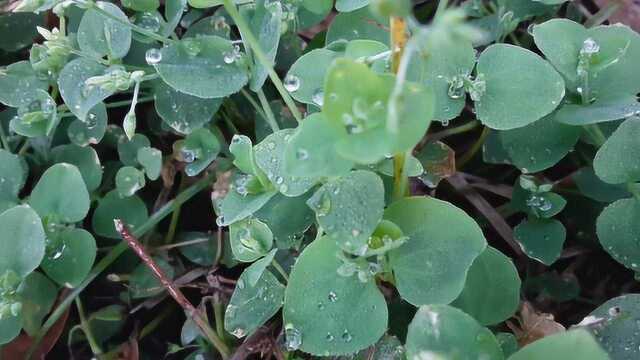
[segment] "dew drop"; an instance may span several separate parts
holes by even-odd
[[[330,291],[327,297],[330,302],[334,303],[338,300],[337,295],[334,291]]]
[[[299,160],[307,160],[309,156],[308,152],[307,150],[303,148],[299,148],[296,152],[296,158]]]
[[[152,48],[145,53],[145,61],[150,65],[154,65],[160,63],[162,60],[162,54],[160,49]]]
[[[286,90],[290,92],[294,92],[298,90],[300,88],[301,82],[299,78],[294,75],[289,74],[285,77],[284,82],[284,86]]]
[[[313,103],[321,107],[323,106],[324,102],[324,92],[322,89],[318,89],[313,93],[312,98]]]
[[[302,343],[302,335],[300,331],[291,324],[290,323],[285,325],[285,336],[286,342],[285,341],[286,348],[290,351],[298,350]]]
[[[352,341],[352,335],[345,329],[341,336],[342,340],[347,343]]]

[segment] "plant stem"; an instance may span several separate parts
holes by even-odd
[[[187,316],[192,319],[220,354],[223,359],[227,358],[230,352],[229,348],[217,335],[210,326],[203,314],[191,304],[178,287],[173,284],[173,283],[145,250],[136,237],[132,235],[124,222],[119,219],[114,219],[114,224],[117,231],[129,246],[141,259],[159,281],[169,294],[184,310]]]
[[[610,1],[603,7],[599,9],[596,13],[591,16],[584,22],[584,27],[589,28],[600,25],[606,21],[615,13],[619,10],[622,5],[621,2],[614,1]]]
[[[96,265],[87,276],[83,282],[71,291],[59,304],[35,335],[25,359],[30,359],[42,340],[49,330],[65,312],[69,306],[80,293],[123,253],[128,249],[127,244],[123,242],[112,248]],[[204,177],[176,196],[173,200],[168,202],[154,214],[150,216],[148,220],[135,230],[133,236],[142,236],[152,229],[167,216],[174,211],[175,207],[184,203],[204,189],[208,186],[216,175],[212,173]]]
[[[164,319],[168,317],[173,311],[175,306],[173,303],[169,303],[161,313],[151,321],[144,326],[140,332],[138,339],[143,339],[160,325]]]
[[[217,334],[220,339],[224,339],[225,334],[224,327],[224,320],[223,305],[220,301],[219,299],[215,299],[212,305],[213,305],[215,324]]]
[[[274,258],[271,263],[271,264],[278,272],[284,279],[288,284],[289,278],[288,280],[288,275],[284,269]]]
[[[457,161],[458,165],[457,167],[460,169],[470,161],[482,147],[486,139],[490,132],[490,129],[487,127],[485,127],[479,137],[469,150]]]
[[[99,6],[94,4],[89,8],[94,10],[104,16],[112,20],[130,28],[134,31],[142,35],[144,35],[152,39],[160,42],[166,44],[171,44],[175,42],[174,40],[166,38],[160,35],[136,25],[122,19],[106,11]]]
[[[407,42],[407,33],[406,22],[404,18],[396,17],[391,17],[390,21],[391,33],[391,68],[393,73],[398,74]],[[398,153],[394,155],[393,163],[394,169],[394,176],[393,199],[398,200],[405,196],[408,186],[408,178],[406,177],[405,166],[407,154]],[[394,101],[393,97],[390,101]]]
[[[1,123],[0,126],[0,141],[3,148],[8,151],[11,152],[11,150],[6,134],[4,130],[4,128]]]
[[[78,312],[80,320],[80,325],[86,337],[92,352],[98,359],[103,352],[101,348],[95,338],[88,322],[85,316],[85,313],[83,308],[82,303],[79,297],[75,298],[75,302]]]
[[[280,129],[276,121],[275,116],[267,99],[262,89],[259,89],[257,92],[258,97],[266,115],[266,119],[273,132],[276,132]]]
[[[243,35],[245,40],[253,51],[254,55],[265,69],[267,69],[270,79],[280,94],[286,104],[298,122],[302,121],[302,115],[288,92],[284,87],[283,83],[274,69],[271,61],[267,57],[261,48],[257,40],[242,16],[239,13],[234,3],[230,0],[223,0],[224,7]]]
[[[245,89],[241,89],[241,93],[247,100],[252,106],[257,113],[266,121],[268,122],[267,116],[262,109],[260,105],[255,100]]]
[[[429,141],[435,141],[454,135],[460,134],[474,129],[481,124],[478,120],[474,120],[461,125],[456,127],[450,128],[444,130],[430,135],[429,137]]]
[[[181,206],[177,206],[173,212],[172,215],[168,231],[164,239],[164,245],[170,244],[173,242],[175,235],[181,211]],[[179,186],[179,192],[183,191],[185,184],[185,178],[186,178],[185,174],[181,174]]]

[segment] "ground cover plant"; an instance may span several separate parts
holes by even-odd
[[[640,343],[640,36],[632,27],[614,22],[619,13],[640,11],[633,2],[541,0],[410,1],[406,0],[5,0],[0,2],[0,351],[1,359],[300,359],[323,358],[446,360],[639,359]]]

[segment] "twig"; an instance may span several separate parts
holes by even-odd
[[[191,318],[218,351],[224,360],[228,357],[230,351],[226,344],[220,339],[210,326],[203,316],[201,312],[196,309],[178,288],[173,283],[159,267],[146,251],[137,239],[132,235],[127,227],[121,219],[114,219],[114,224],[116,230],[129,246],[141,259],[152,272],[166,290],[185,311],[186,315]]]

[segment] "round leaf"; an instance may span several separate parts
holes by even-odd
[[[209,122],[222,103],[222,99],[205,99],[179,92],[163,83],[156,87],[154,94],[154,99],[155,109],[164,122],[174,130],[181,134],[188,134],[192,131],[202,127]]]
[[[57,220],[67,223],[72,223],[80,221],[87,215],[90,205],[90,201],[88,191],[81,174],[77,167],[73,165],[65,163],[60,163],[52,166],[45,171],[31,193],[29,203],[38,213],[41,217],[55,216]]]
[[[59,233],[57,241],[61,244],[61,248],[54,253],[45,257],[41,265],[42,268],[48,276],[59,284],[71,288],[78,286],[85,278],[91,269],[93,265],[96,255],[96,242],[92,235],[88,232],[82,229],[71,228]]]
[[[96,152],[92,147],[82,147],[77,145],[69,144],[67,145],[62,145],[55,148],[51,151],[55,163],[67,163],[76,166],[80,172],[85,183],[88,191],[92,191],[96,189],[100,186],[103,172],[100,161]]]
[[[108,117],[104,103],[99,103],[88,112],[87,117],[88,121],[82,121],[78,119],[73,120],[67,129],[67,135],[71,142],[79,146],[86,146],[90,144],[98,144],[104,136],[107,128]]]
[[[610,359],[606,352],[601,348],[593,337],[592,337],[586,330],[580,329],[555,334],[545,337],[526,346],[511,356],[508,360],[563,360],[570,359],[593,360],[608,360]]]
[[[17,292],[22,304],[21,315],[23,328],[30,336],[34,336],[41,327],[42,321],[52,308],[57,296],[57,289],[54,283],[50,281],[47,277],[38,272],[31,272],[20,285]]]
[[[77,38],[78,44],[81,50],[93,56],[100,58],[106,55],[112,58],[117,59],[125,57],[130,48],[132,36],[130,27],[106,16],[94,9],[90,8],[84,13],[78,29]],[[112,3],[99,1],[95,5],[97,7],[123,22],[128,23],[129,20],[125,13],[118,7]]]
[[[16,200],[20,191],[24,185],[28,174],[28,169],[25,162],[17,155],[15,155],[10,152],[0,148],[0,199],[13,201]]]
[[[390,35],[387,24],[384,20],[376,18],[367,7],[358,10],[346,13],[341,13],[336,16],[331,23],[327,32],[326,39],[326,44],[330,44],[336,41],[343,40],[349,41],[359,39],[375,40],[387,44],[389,43]]]
[[[3,230],[0,233],[0,247],[2,250],[0,253],[0,275],[10,270],[14,272],[20,277],[24,277],[37,268],[44,256],[45,250],[45,235],[41,220],[35,211],[28,206],[24,205],[14,207],[0,214],[0,228]]]
[[[532,218],[521,223],[514,228],[514,237],[519,243],[524,252],[531,258],[548,265],[553,264],[559,257],[561,253],[566,236],[566,231],[564,226],[558,221],[554,219],[538,219]]]
[[[634,198],[619,200],[606,207],[599,216],[596,223],[596,233],[604,249],[618,262],[635,271],[640,270],[640,248],[637,241],[640,237],[640,224],[637,220],[640,215],[640,202]]]
[[[483,325],[491,325],[499,323],[511,317],[517,311],[520,301],[520,290],[521,282],[517,271],[511,259],[492,247],[487,247],[484,252],[477,257],[469,270],[463,290],[459,297],[452,304],[471,316]]]
[[[411,359],[433,358],[438,359],[476,360],[476,359],[499,360],[504,358],[500,347],[494,335],[470,316],[458,309],[445,305],[421,306],[409,326],[406,343],[407,357]]]
[[[256,219],[251,218],[245,220],[233,223],[230,227],[230,245],[233,253],[236,260],[243,262],[252,262],[267,254],[273,245],[273,234],[267,225]]]
[[[637,142],[640,135],[640,118],[634,116],[622,123],[599,149],[594,159],[593,165],[596,175],[606,183],[615,184],[620,184],[630,182],[634,182],[640,180],[640,143]]]
[[[99,86],[94,86],[90,87],[85,85],[85,81],[90,78],[96,76],[104,75],[107,68],[103,65],[91,60],[82,57],[73,60],[66,64],[60,73],[58,79],[58,86],[62,97],[69,110],[82,121],[86,121],[89,113],[93,108],[114,93],[104,89]]]
[[[243,58],[235,59],[236,50],[229,40],[215,36],[203,36],[195,38],[189,38],[162,48],[160,61],[153,64],[163,80],[177,91],[201,98],[221,98],[238,92],[249,80],[248,72]]]
[[[138,149],[137,160],[143,167],[147,176],[151,180],[156,180],[160,175],[162,167],[162,154],[160,150],[154,148],[146,147]]]
[[[629,294],[611,299],[606,302],[593,311],[590,315],[598,319],[606,319],[597,325],[588,328],[600,344],[608,353],[612,359],[623,359],[638,358],[640,355],[640,338],[638,335],[638,324],[640,324],[640,294]]]
[[[4,69],[0,70],[0,103],[13,107],[18,107],[28,105],[36,99],[36,90],[40,89],[46,91],[48,86],[47,82],[39,78],[28,61],[19,61],[8,66]]]
[[[147,209],[145,203],[137,196],[133,196],[125,198],[121,198],[116,189],[105,195],[99,202],[92,219],[92,225],[95,233],[101,236],[113,239],[120,239],[120,235],[116,231],[113,224],[114,219],[122,219],[130,228],[134,229],[147,221],[148,215]]]
[[[286,88],[294,99],[307,104],[318,105],[314,100],[314,94],[316,101],[322,92],[325,77],[327,70],[333,62],[340,54],[337,52],[322,48],[324,49],[314,49],[300,57],[296,61],[291,67],[285,78],[284,83]]]
[[[478,118],[484,124],[492,129],[505,130],[522,127],[539,119],[549,114],[559,105],[565,94],[565,87],[563,79],[550,64],[531,51],[511,45],[501,44],[495,44],[485,49],[478,60],[477,69],[478,76],[483,75],[486,82],[486,91],[475,104]]]
[[[374,281],[360,282],[356,276],[344,277],[336,273],[342,262],[335,256],[339,250],[334,241],[326,236],[315,241],[306,248],[299,257],[291,272],[285,294],[284,315],[285,332],[287,337],[287,344],[290,349],[297,348],[308,353],[325,356],[348,354],[362,349],[376,342],[387,329],[387,307],[384,298],[377,288]]]
[[[449,303],[459,296],[463,289],[468,270],[477,256],[486,248],[486,241],[479,226],[465,212],[446,202],[432,198],[410,197],[391,204],[385,212],[384,218],[397,224],[408,238],[407,242],[399,248],[389,253],[389,258],[396,280],[396,287],[405,300],[415,305]]]

